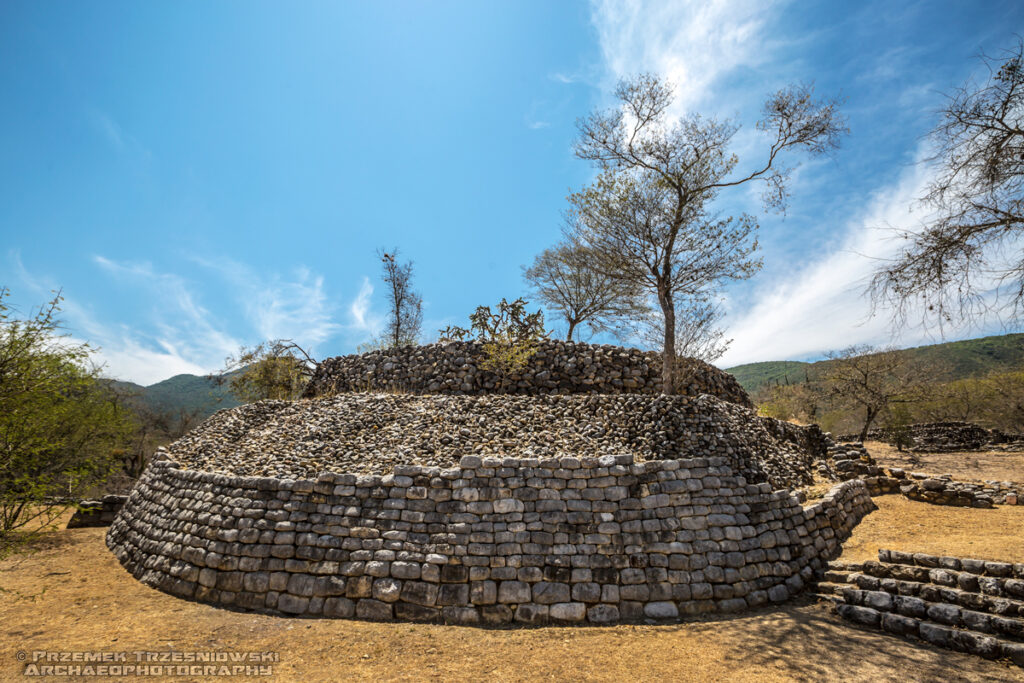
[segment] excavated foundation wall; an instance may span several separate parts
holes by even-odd
[[[838,483],[823,500],[805,509],[788,490],[772,491],[767,484],[748,484],[732,472],[724,458],[634,462],[632,456],[543,459],[466,458],[451,469],[401,466],[388,476],[324,474],[314,481],[244,477],[185,470],[166,458],[152,462],[108,531],[107,544],[126,568],[142,582],[175,595],[219,605],[294,615],[396,620],[438,620],[468,624],[578,622],[599,623],[741,609],[787,598],[839,551],[841,541],[873,505],[863,481]]]

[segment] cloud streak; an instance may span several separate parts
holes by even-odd
[[[373,287],[368,277],[363,277],[357,296],[344,310],[345,322],[335,322],[334,315],[339,309],[328,295],[324,278],[301,266],[288,275],[260,273],[244,264],[228,260],[191,260],[213,270],[224,279],[242,314],[241,318],[233,311],[215,312],[202,303],[194,283],[176,273],[161,270],[148,262],[119,261],[97,254],[91,262],[117,286],[145,294],[145,315],[129,324],[105,319],[68,292],[62,310],[73,338],[99,347],[96,356],[108,376],[148,385],[177,374],[206,374],[221,368],[226,357],[237,352],[240,346],[274,338],[290,338],[311,351],[340,334],[354,345],[372,338],[383,328],[382,318],[372,308]],[[57,287],[46,277],[28,272],[16,252],[9,255],[17,281],[38,301],[46,300]],[[125,309],[119,315],[133,315]]]
[[[908,166],[893,186],[880,189],[870,198],[863,210],[843,227],[838,244],[823,256],[762,287],[744,310],[734,313],[726,334],[736,341],[718,364],[725,367],[756,361],[820,356],[826,351],[855,344],[884,345],[892,341],[893,333],[888,316],[882,313],[873,317],[865,289],[872,273],[882,260],[895,256],[900,246],[890,228],[913,229],[927,218],[927,211],[917,202],[933,173],[929,167],[919,162]],[[926,342],[931,338],[924,330],[909,331],[901,340],[907,342]]]
[[[194,258],[195,262],[215,272],[227,281],[236,300],[244,312],[247,321],[256,331],[261,340],[276,339],[291,339],[305,348],[314,348],[332,337],[341,327],[333,321],[334,307],[325,291],[324,278],[312,272],[304,266],[297,267],[288,277],[275,273],[258,273],[247,265],[228,259],[212,259]]]
[[[676,85],[677,96],[673,113],[678,116],[690,110],[707,99],[716,83],[739,67],[760,64],[768,60],[763,30],[776,11],[786,3],[768,0],[720,0],[656,3],[639,0],[597,0],[593,5],[592,20],[596,29],[610,81],[643,71],[657,73]]]

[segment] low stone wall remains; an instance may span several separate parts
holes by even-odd
[[[398,466],[389,476],[322,473],[315,481],[235,476],[183,469],[169,458],[152,461],[107,533],[107,544],[128,571],[144,583],[178,596],[225,606],[289,615],[438,621],[466,624],[609,622],[734,611],[787,599],[841,550],[840,543],[874,504],[861,480],[839,483],[820,501],[804,509],[789,490],[773,491],[768,484],[749,484],[720,457],[634,462],[632,456],[501,459],[466,455],[457,467]]]
[[[1024,483],[1005,481],[977,481],[957,480],[946,474],[941,475],[919,472],[908,472],[899,468],[884,468],[877,465],[861,443],[835,445],[829,448],[827,457],[818,463],[819,473],[827,478],[837,481],[860,479],[864,481],[872,495],[899,493],[910,499],[935,504],[965,507],[990,508],[995,504],[1006,505],[1024,505]]]
[[[913,443],[907,449],[913,452],[944,452],[986,450],[1024,450],[1024,436],[1017,434],[1012,434],[993,429],[991,430],[970,422],[949,422],[921,423],[907,426],[905,431]],[[896,443],[891,429],[878,429],[867,432],[866,439],[891,443]],[[837,437],[836,441],[857,441],[859,435],[846,435]]]
[[[420,346],[409,346],[325,359],[318,367],[306,390],[306,397],[352,392],[389,391],[418,394],[523,394],[528,395],[582,393],[598,394],[661,393],[661,354],[630,348],[545,339],[522,372],[503,378],[482,367],[485,357],[482,343],[476,341],[440,343]],[[676,393],[694,396],[704,393],[750,408],[754,407],[750,397],[733,376],[697,359],[679,359]]]
[[[84,500],[79,503],[78,507],[66,526],[69,529],[91,527],[101,527],[108,526],[112,523],[120,509],[129,497],[127,495],[105,495],[101,500]]]

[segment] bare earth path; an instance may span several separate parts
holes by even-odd
[[[338,620],[301,620],[233,612],[177,599],[141,585],[123,570],[103,545],[104,528],[54,532],[38,553],[0,564],[0,587],[22,594],[0,597],[0,680],[24,680],[18,650],[129,652],[140,651],[275,651],[281,654],[270,680],[332,681],[343,680],[519,680],[824,681],[1024,681],[1023,670],[851,627],[820,606],[805,601],[743,616],[670,625],[629,625],[599,628],[556,627],[500,630],[408,624],[383,624]],[[890,496],[877,499],[881,507],[859,526],[846,553],[853,559],[872,556],[881,545],[920,550],[1021,560],[1024,509],[968,510],[935,507]],[[915,532],[892,534],[910,519],[920,523]],[[938,524],[962,527],[963,535],[946,533]]]

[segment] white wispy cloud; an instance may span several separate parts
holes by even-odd
[[[249,324],[255,329],[260,340],[277,339],[291,339],[305,348],[314,349],[334,335],[342,327],[333,320],[334,306],[325,290],[324,278],[304,266],[297,267],[288,275],[260,272],[246,265],[227,258],[210,259],[194,257],[193,261],[215,272],[229,283],[233,296],[241,307]]]
[[[922,148],[894,182],[859,200],[847,196],[851,218],[843,224],[819,226],[816,237],[833,234],[832,247],[809,252],[803,267],[780,269],[756,279],[752,297],[727,300],[726,334],[735,342],[718,364],[724,367],[755,361],[809,357],[852,344],[929,343],[936,341],[928,330],[905,330],[894,340],[891,319],[883,312],[873,317],[864,289],[881,259],[894,256],[900,246],[889,227],[913,230],[926,218],[924,207],[918,201],[933,172],[919,161],[926,156]],[[786,35],[777,18],[787,1],[728,1],[655,3],[638,0],[594,0],[592,13],[607,71],[601,85],[608,94],[617,79],[644,71],[656,73],[675,85],[677,97],[670,114],[676,117],[695,110],[720,117],[758,109],[759,100],[778,85],[765,82],[765,93],[730,86],[730,80],[743,70],[753,70],[770,80],[775,73],[790,73],[779,47],[800,38]],[[821,161],[807,163],[791,177],[790,189],[806,191],[828,181]],[[745,160],[758,146],[757,133],[750,125],[734,139],[734,150]],[[898,95],[919,107],[929,87],[928,83],[906,85]],[[760,187],[751,186],[732,201],[742,201],[756,211]],[[892,78],[887,59],[875,60],[876,78]],[[892,59],[912,56],[902,50],[888,53]]]
[[[369,278],[364,276],[358,293],[349,308],[349,314],[350,322],[346,329],[354,335],[361,337],[360,341],[366,341],[378,334],[383,328],[383,317],[372,310],[372,297],[374,288]]]
[[[656,73],[676,85],[675,115],[686,113],[708,98],[716,82],[741,66],[755,66],[769,58],[763,33],[766,24],[785,2],[769,0],[692,0],[669,2],[650,2],[643,0],[594,0],[592,15],[610,82],[640,72]]]
[[[91,107],[86,109],[85,114],[88,121],[100,136],[104,138],[117,152],[126,154],[144,162],[150,160],[152,156],[152,152],[111,116],[97,108]]]
[[[212,310],[202,302],[200,284],[176,273],[164,271],[145,261],[121,261],[97,254],[91,261],[110,278],[112,286],[143,292],[150,303],[142,313],[123,310],[124,319],[112,321],[100,315],[72,292],[64,292],[63,317],[74,341],[86,341],[99,348],[95,359],[105,366],[105,375],[148,385],[179,373],[206,374],[220,369],[228,356],[236,353],[241,345],[277,338],[292,339],[318,356],[317,348],[339,333],[352,346],[370,339],[383,329],[382,317],[372,308],[373,287],[368,277],[363,277],[357,294],[348,306],[333,304],[323,277],[300,265],[287,275],[259,272],[247,265],[226,259],[209,260],[189,259],[209,268],[226,281],[227,289],[242,314],[239,321],[236,311]],[[46,301],[57,286],[51,277],[28,272],[16,251],[8,254],[17,283],[37,302]],[[343,312],[342,322],[335,322],[334,313]]]
[[[559,83],[566,84],[570,84],[574,83],[579,79],[575,76],[559,72],[555,72],[550,74],[549,73],[549,78],[554,81]]]
[[[873,317],[865,290],[872,273],[884,259],[893,257],[901,246],[892,229],[915,230],[927,217],[927,209],[917,202],[933,173],[929,167],[919,162],[908,166],[893,185],[881,188],[868,199],[863,210],[845,225],[832,228],[840,236],[834,248],[821,257],[760,286],[756,291],[753,302],[743,302],[743,310],[733,311],[727,322],[727,336],[734,339],[733,345],[718,364],[725,367],[756,361],[819,356],[827,351],[855,344],[886,345],[893,340],[891,320],[883,310]],[[935,341],[925,330],[909,330],[898,340],[907,343]],[[736,310],[741,302],[731,301],[729,306]]]
[[[220,366],[227,354],[237,349],[237,342],[229,335],[211,325],[207,319],[208,313],[196,303],[180,279],[153,271],[152,267],[145,263],[123,264],[98,256],[94,261],[104,270],[135,287],[143,286],[153,299],[152,310],[161,312],[154,324],[155,333],[142,331],[139,326],[103,321],[91,308],[72,293],[65,291],[61,318],[73,342],[89,342],[96,352],[93,360],[104,367],[104,374],[113,378],[133,381],[145,385],[182,373],[204,374]],[[36,303],[49,299],[59,287],[50,276],[32,273],[23,264],[19,254],[11,252],[8,257],[18,283]],[[177,324],[171,324],[163,315],[177,317]]]

